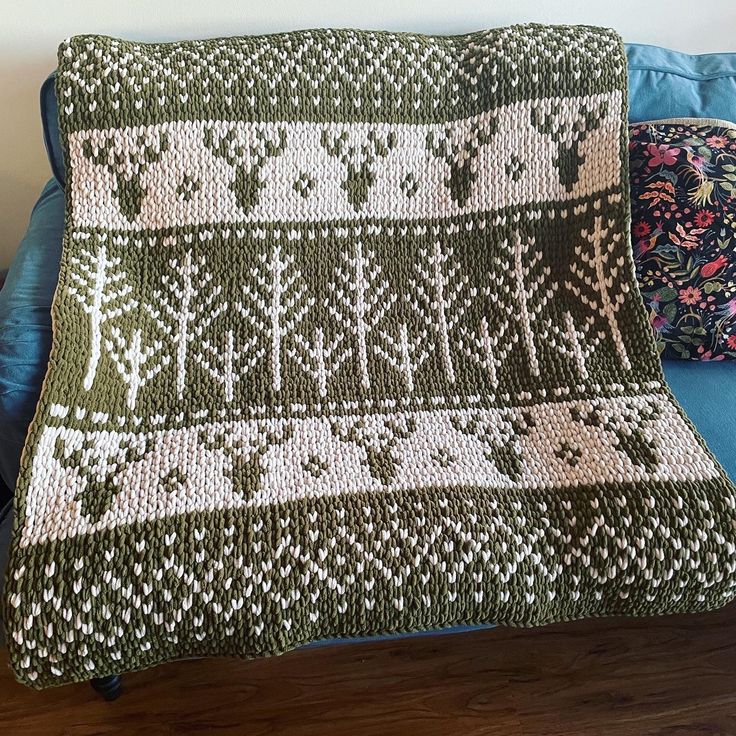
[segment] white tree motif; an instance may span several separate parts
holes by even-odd
[[[460,275],[460,265],[453,261],[453,249],[449,246],[443,251],[440,242],[436,240],[431,250],[421,249],[419,254],[424,261],[414,264],[421,279],[411,281],[420,303],[419,307],[426,323],[435,333],[447,379],[451,383],[455,383],[455,373],[451,351],[451,335],[464,314],[465,308],[470,303],[469,299],[461,299],[467,285],[467,277]]]
[[[324,332],[321,327],[315,330],[313,341],[307,340],[302,334],[296,333],[293,338],[296,347],[290,347],[287,352],[294,359],[298,366],[315,379],[321,397],[325,397],[327,393],[327,385],[330,378],[335,374],[350,355],[350,351],[343,345],[344,333],[338,333],[334,339],[328,342],[325,339]]]
[[[227,303],[223,302],[213,307],[222,290],[220,285],[211,288],[212,275],[201,268],[205,263],[205,257],[193,258],[191,251],[187,251],[181,261],[175,258],[169,261],[169,265],[176,276],[163,275],[161,281],[166,291],[156,290],[153,296],[158,303],[158,307],[146,304],[146,308],[155,322],[165,334],[169,335],[176,346],[176,389],[179,399],[183,396],[186,384],[187,362],[189,346],[227,307]]]
[[[381,329],[377,330],[382,342],[374,345],[374,353],[383,358],[403,376],[407,389],[410,394],[414,392],[414,378],[417,371],[429,356],[429,352],[426,348],[428,334],[426,328],[416,335],[410,335],[406,322],[399,325],[398,335],[393,335]]]
[[[213,379],[223,387],[226,402],[230,403],[234,397],[235,386],[258,362],[265,355],[265,349],[257,346],[258,340],[256,336],[251,336],[237,349],[233,330],[227,330],[224,334],[224,344],[220,346],[204,339],[201,344],[202,352],[194,355],[195,359],[209,374]]]
[[[515,307],[521,332],[521,338],[528,357],[530,370],[533,376],[540,376],[540,369],[533,325],[538,319],[557,288],[556,282],[547,288],[546,283],[551,271],[550,267],[542,266],[542,252],[536,248],[534,237],[525,242],[515,233],[512,246],[510,275],[512,281],[510,290],[511,302]]]
[[[381,279],[381,266],[375,262],[375,255],[369,248],[364,251],[362,242],[357,241],[352,254],[345,253],[343,257],[344,264],[336,270],[336,281],[330,284],[336,303],[327,302],[328,309],[338,322],[354,335],[357,349],[357,360],[362,384],[365,389],[370,389],[370,381],[368,369],[368,339],[370,334],[376,327],[397,299],[396,294],[388,292],[389,284],[385,279]]]
[[[293,256],[282,253],[281,246],[276,244],[271,253],[264,253],[259,258],[260,264],[250,270],[255,284],[242,284],[242,290],[248,301],[234,305],[251,325],[266,336],[270,344],[270,355],[274,391],[280,391],[282,382],[282,349],[285,338],[293,332],[303,319],[315,302],[312,297],[305,299],[307,289],[301,278],[301,272],[295,268]]]
[[[130,410],[134,410],[140,388],[158,374],[170,361],[170,357],[165,355],[159,360],[146,367],[152,359],[160,353],[163,347],[163,343],[158,341],[150,345],[144,345],[142,328],[135,328],[128,339],[117,326],[113,326],[110,331],[111,339],[106,340],[105,345],[118,371],[128,388],[127,397],[127,405]]]
[[[564,314],[564,327],[552,325],[551,330],[555,336],[550,343],[560,353],[572,359],[578,374],[582,380],[587,380],[589,376],[587,368],[587,360],[594,353],[604,335],[603,331],[599,331],[591,337],[590,333],[594,326],[594,319],[591,317],[585,320],[582,327],[578,327],[571,313],[567,310]]]
[[[617,320],[617,315],[629,291],[629,287],[624,279],[620,284],[618,293],[611,293],[616,281],[625,264],[623,254],[615,258],[614,251],[619,247],[623,234],[615,230],[615,220],[608,220],[605,228],[602,216],[596,216],[593,230],[582,229],[581,235],[588,243],[575,246],[575,255],[579,258],[583,265],[574,262],[570,266],[571,273],[578,279],[578,285],[566,280],[565,285],[580,301],[606,321],[617,353],[625,370],[632,368]],[[587,249],[587,245],[592,245],[592,255]],[[591,297],[590,291],[596,295]]]
[[[126,273],[118,268],[121,262],[121,258],[108,256],[107,248],[103,243],[96,253],[89,250],[82,250],[79,257],[72,257],[71,262],[77,268],[69,273],[72,282],[68,287],[68,292],[76,298],[85,313],[89,316],[90,336],[90,353],[83,385],[84,389],[89,391],[94,383],[102,347],[102,329],[105,322],[121,315],[137,306],[137,301],[131,298],[132,288],[129,284],[125,283]]]
[[[466,329],[462,330],[461,348],[466,355],[488,373],[491,385],[495,387],[498,383],[498,370],[504,363],[513,349],[518,343],[519,338],[516,332],[510,335],[511,322],[510,315],[513,310],[509,307],[504,309],[504,316],[492,326],[486,317],[482,317],[477,333]]]

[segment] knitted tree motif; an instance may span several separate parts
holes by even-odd
[[[168,355],[158,356],[164,347],[161,341],[157,341],[147,344],[144,340],[143,330],[135,327],[130,334],[125,334],[118,326],[113,326],[110,331],[110,339],[105,340],[105,346],[116,368],[127,388],[127,406],[131,411],[135,410],[138,394],[142,386],[154,378],[171,361]]]
[[[511,247],[510,290],[511,302],[515,305],[520,331],[520,337],[527,355],[531,374],[536,377],[541,375],[536,343],[540,329],[540,318],[547,304],[557,289],[557,282],[547,286],[547,280],[551,272],[550,268],[542,263],[542,252],[536,247],[534,237],[523,241],[519,234],[515,233]]]
[[[367,466],[372,476],[384,485],[388,485],[395,477],[402,460],[395,453],[399,441],[407,439],[417,430],[415,420],[410,417],[382,418],[376,423],[368,422],[363,418],[344,417],[330,419],[332,434],[344,442],[352,443],[362,449],[365,454]]]
[[[96,252],[83,249],[78,257],[72,257],[71,262],[76,268],[70,272],[70,283],[66,290],[75,297],[89,318],[90,342],[90,352],[83,384],[84,389],[88,391],[92,388],[102,350],[102,330],[104,323],[122,315],[136,306],[138,302],[131,297],[132,287],[125,282],[126,273],[119,269],[121,258],[109,256],[106,245],[102,244]]]
[[[264,130],[253,130],[233,125],[223,134],[217,132],[213,126],[205,128],[204,143],[213,154],[227,162],[234,170],[234,179],[230,186],[241,209],[247,214],[257,205],[264,182],[261,179],[261,172],[268,161],[281,155],[286,148],[287,138],[285,128],[279,127],[275,135]]]
[[[515,281],[506,277],[512,270],[513,260],[511,250],[504,242],[504,247],[499,249],[494,259],[496,268],[487,274],[488,282],[480,291],[495,307],[493,315],[484,314],[476,325],[465,324],[460,327],[459,347],[462,353],[485,372],[493,389],[497,388],[500,380],[499,370],[506,362],[509,356],[518,346],[520,339],[520,332],[517,322],[517,300],[515,296]]]
[[[121,137],[113,133],[102,132],[98,141],[94,142],[88,138],[82,144],[82,154],[95,165],[104,166],[115,178],[115,191],[121,212],[129,222],[135,220],[140,213],[143,200],[147,193],[142,181],[144,175],[150,165],[159,161],[170,145],[167,133],[150,131],[134,136]]]
[[[273,429],[266,429],[253,440],[240,438],[223,429],[215,433],[203,431],[200,436],[200,440],[207,449],[213,452],[222,452],[226,460],[225,472],[231,483],[233,493],[237,493],[245,500],[250,500],[261,489],[263,472],[262,460],[271,448],[287,442],[292,436],[291,425],[285,424]]]
[[[325,128],[322,133],[321,142],[322,146],[330,156],[337,158],[347,171],[347,176],[341,185],[346,194],[350,203],[355,210],[360,210],[367,200],[371,188],[375,182],[374,164],[381,158],[385,158],[396,145],[396,136],[394,132],[389,132],[384,135],[372,130],[368,132],[366,143],[357,145],[350,144],[348,138],[348,132],[344,130],[340,133],[330,128]]]
[[[606,322],[616,350],[624,369],[628,371],[632,368],[618,323],[617,317],[629,291],[629,286],[625,279],[625,260],[622,250],[622,233],[616,231],[616,224],[614,220],[608,220],[604,228],[603,217],[596,215],[593,230],[583,229],[581,233],[584,243],[575,246],[574,252],[577,259],[571,263],[570,270],[576,278],[576,283],[567,280],[564,285],[587,307]]]
[[[229,403],[233,401],[235,394],[235,387],[255,366],[265,354],[265,349],[258,346],[258,339],[255,335],[250,337],[237,347],[233,330],[227,330],[221,337],[221,341],[203,340],[201,344],[201,352],[195,354],[195,359],[212,378],[215,382],[221,385],[224,392],[225,401]]]
[[[549,322],[549,329],[553,336],[549,339],[551,347],[571,360],[580,379],[584,381],[589,377],[587,362],[591,355],[595,352],[604,336],[603,332],[595,329],[595,321],[593,317],[588,317],[579,324],[569,310],[564,313],[562,326]]]
[[[322,326],[314,330],[313,338],[309,340],[302,333],[295,333],[293,339],[293,346],[287,349],[287,353],[304,372],[313,378],[317,386],[320,397],[325,398],[327,394],[328,381],[337,373],[350,355],[350,351],[344,344],[345,335],[339,332],[331,341],[326,338]]]
[[[416,334],[410,334],[407,322],[401,322],[396,331],[378,329],[379,340],[374,346],[374,353],[382,358],[400,374],[405,382],[407,393],[412,394],[415,388],[415,377],[417,372],[430,355],[427,345],[428,331],[424,328]]]
[[[592,102],[580,102],[572,117],[558,105],[548,109],[542,109],[542,105],[531,107],[531,122],[539,132],[552,138],[557,147],[557,151],[553,161],[558,171],[560,183],[564,185],[567,191],[571,191],[578,181],[580,168],[586,160],[580,152],[580,147],[590,134],[599,128],[607,113],[607,103],[604,101],[597,104]]]
[[[204,255],[196,259],[188,249],[181,259],[175,258],[169,261],[170,273],[164,273],[161,279],[163,289],[154,291],[153,296],[157,306],[146,304],[145,308],[163,333],[170,336],[176,348],[175,358],[176,370],[176,390],[179,398],[183,397],[186,383],[188,354],[190,346],[196,338],[200,336],[227,307],[227,302],[218,302],[223,288],[219,285],[212,285],[213,275],[203,268],[206,262]]]
[[[274,391],[280,391],[282,384],[282,365],[285,341],[298,327],[315,302],[314,298],[307,296],[307,288],[303,281],[301,272],[296,268],[294,256],[282,252],[281,245],[275,244],[272,251],[261,254],[258,264],[251,269],[252,283],[243,283],[242,288],[245,300],[235,305],[237,311],[267,340],[272,372],[272,383]]]
[[[436,334],[436,341],[447,380],[451,383],[455,383],[455,373],[451,350],[451,338],[471,301],[467,293],[467,277],[462,275],[460,265],[455,261],[452,246],[447,246],[444,250],[437,240],[430,249],[420,249],[421,260],[414,264],[418,277],[410,281],[417,298],[415,304],[427,325]]]
[[[497,123],[495,118],[489,117],[478,127],[473,129],[469,134],[456,126],[448,125],[438,131],[431,131],[427,134],[426,143],[427,149],[434,157],[444,161],[449,169],[449,175],[445,183],[458,206],[463,206],[468,200],[477,177],[477,158],[481,147],[489,144],[492,136],[496,133]]]
[[[327,300],[327,306],[330,313],[354,338],[356,355],[362,387],[370,389],[368,339],[397,299],[397,295],[390,291],[388,281],[382,278],[382,271],[373,251],[364,248],[361,241],[357,240],[352,251],[343,253],[343,261],[336,271],[334,281],[329,284],[333,299]]]
[[[121,489],[122,473],[128,463],[142,459],[146,450],[145,439],[121,440],[116,450],[109,454],[100,455],[94,447],[86,449],[82,447],[71,448],[61,436],[56,438],[53,457],[67,470],[75,474],[83,480],[83,487],[75,494],[75,498],[80,504],[80,513],[92,522],[99,521],[110,508]]]
[[[509,304],[500,318],[492,322],[484,315],[480,320],[477,329],[473,331],[467,328],[461,328],[460,348],[464,354],[487,373],[491,388],[497,388],[499,381],[498,371],[518,344],[519,338],[518,333],[512,330],[512,321],[510,317],[513,311]]]

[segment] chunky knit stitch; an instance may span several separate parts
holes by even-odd
[[[63,262],[54,308],[54,347],[47,380],[24,455],[5,608],[11,660],[19,679],[38,688],[138,668],[181,656],[231,654],[249,657],[285,651],[309,640],[485,622],[530,625],[585,616],[700,610],[722,605],[734,595],[735,491],[665,387],[634,279],[629,248],[625,61],[619,37],[600,29],[522,26],[451,38],[349,31],[312,31],[273,36],[149,45],[91,36],[73,38],[60,47],[57,94],[69,178]]]

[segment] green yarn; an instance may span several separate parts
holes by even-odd
[[[12,665],[20,681],[39,688],[140,668],[179,657],[228,654],[251,657],[282,652],[311,640],[489,622],[528,626],[588,616],[706,610],[728,602],[734,593],[734,488],[667,391],[636,286],[629,247],[625,57],[617,34],[603,29],[530,25],[453,37],[347,31],[309,31],[272,36],[147,45],[94,36],[75,37],[60,46],[57,94],[68,175],[66,227],[49,372],[24,452],[4,612]]]

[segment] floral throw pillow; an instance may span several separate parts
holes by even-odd
[[[630,129],[630,162],[632,201],[632,241],[639,283],[662,357],[701,360],[736,359],[736,128],[720,124],[686,121],[659,121],[633,125]]]

